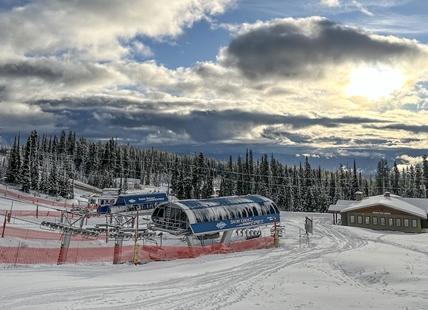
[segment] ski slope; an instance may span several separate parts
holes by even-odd
[[[379,232],[357,228],[345,227],[332,225],[331,214],[282,213],[282,223],[287,228],[278,248],[237,253],[205,256],[196,259],[156,262],[135,266],[130,264],[38,265],[22,266],[0,265],[0,309],[199,309],[365,309],[425,309],[428,304],[428,234],[407,234],[396,232]],[[314,218],[314,234],[307,236],[303,233],[305,215]]]

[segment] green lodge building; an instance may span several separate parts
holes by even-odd
[[[356,192],[356,200],[340,200],[334,205],[329,206],[328,212],[333,214],[333,223],[345,226],[352,226],[380,230],[399,231],[417,233],[425,232],[428,225],[427,217],[428,209],[428,199],[420,198],[404,198],[387,192],[383,195],[381,195],[363,198],[361,192]]]

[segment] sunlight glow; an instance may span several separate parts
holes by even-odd
[[[347,96],[363,96],[371,100],[378,101],[381,97],[385,97],[389,95],[393,92],[400,89],[404,86],[406,80],[401,71],[396,69],[375,67],[360,67],[353,70],[350,75],[351,82],[346,86],[344,90]]]

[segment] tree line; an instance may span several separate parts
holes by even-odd
[[[127,186],[129,178],[141,180],[141,184],[154,186],[167,185],[173,195],[180,199],[209,198],[215,195],[224,196],[254,194],[260,194],[273,200],[281,210],[316,212],[326,212],[329,205],[336,203],[340,199],[348,200],[355,199],[355,193],[360,190],[365,197],[382,194],[387,191],[405,197],[425,197],[426,192],[424,187],[428,178],[428,162],[425,154],[421,164],[399,169],[395,161],[390,169],[386,159],[380,159],[374,177],[364,177],[357,169],[355,160],[352,168],[342,166],[334,171],[311,166],[308,157],[299,166],[284,164],[275,159],[273,155],[263,154],[261,158],[255,159],[251,150],[246,150],[245,157],[238,156],[235,160],[222,161],[206,157],[202,152],[194,155],[183,155],[152,149],[139,148],[128,144],[118,144],[117,139],[112,138],[104,142],[91,142],[83,137],[77,138],[74,132],[67,133],[63,130],[60,135],[40,135],[33,129],[25,144],[21,144],[20,135],[15,137],[13,147],[2,147],[0,151],[4,155],[0,169],[0,175],[7,183],[19,186],[21,191],[28,193],[36,192],[73,199],[73,179],[99,188],[120,187],[124,191],[128,190]]]

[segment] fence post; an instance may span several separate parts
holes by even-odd
[[[11,203],[11,207],[10,211],[8,215],[8,223],[10,223],[10,220],[12,215],[13,205],[13,200]]]
[[[6,225],[8,213],[7,211],[5,214],[5,216],[2,230],[2,234],[1,237],[4,238],[4,236]]]
[[[138,265],[139,261],[139,249],[140,251],[139,245],[137,242],[134,246],[134,265]]]
[[[117,237],[115,240],[114,252],[113,263],[114,264],[118,264],[122,262],[121,257],[122,251],[123,237]]]

